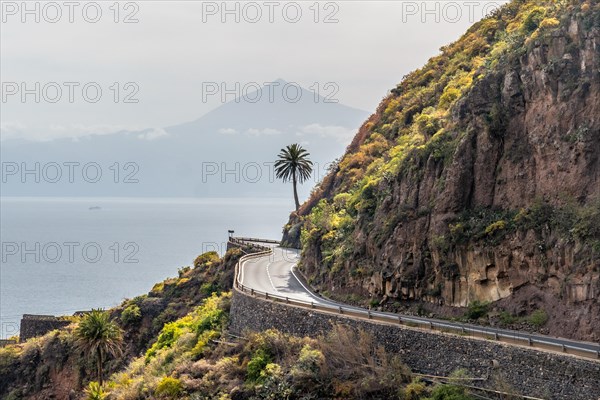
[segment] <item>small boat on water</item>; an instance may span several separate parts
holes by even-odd
[[[102,208],[99,206],[93,206],[89,207],[89,210],[99,210]]]

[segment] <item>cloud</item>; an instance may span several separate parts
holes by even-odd
[[[264,128],[260,129],[256,128],[250,128],[246,130],[245,129],[244,134],[252,136],[267,136],[278,135],[282,133],[280,130],[272,128]],[[225,135],[233,135],[238,133],[238,130],[231,128],[219,128],[218,133]]]
[[[153,140],[170,135],[164,129],[160,128],[153,128],[151,129],[138,135],[138,138],[144,140]]]
[[[141,131],[147,129],[136,126],[123,125],[101,124],[97,124],[89,125],[81,124],[55,125],[50,125],[49,129],[42,129],[40,134],[40,129],[32,130],[26,139],[37,141],[48,141],[60,138],[70,138],[74,140],[95,135],[110,135],[120,133],[135,131]]]
[[[233,128],[220,128],[218,131],[218,133],[226,135],[232,135],[237,133],[237,130]]]
[[[312,135],[317,135],[323,137],[329,137],[334,138],[338,141],[344,143],[353,138],[356,132],[354,128],[348,128],[340,126],[324,126],[317,123],[313,123],[302,127],[301,126],[298,132],[297,132],[299,136]]]
[[[166,131],[161,128],[151,128],[132,125],[120,125],[98,124],[91,125],[77,124],[52,124],[48,126],[27,126],[18,122],[3,122],[0,126],[1,141],[7,140],[20,139],[30,141],[42,142],[51,141],[57,139],[70,139],[77,141],[83,138],[95,135],[108,135],[121,133],[128,134],[137,134],[137,138],[145,140],[152,140],[169,135]]]
[[[2,122],[0,125],[0,140],[17,139],[23,137],[23,133],[27,127],[25,125],[19,122]]]
[[[247,134],[254,136],[267,136],[278,135],[282,133],[282,132],[276,129],[270,128],[257,129],[255,128],[251,128],[246,131],[246,135]]]

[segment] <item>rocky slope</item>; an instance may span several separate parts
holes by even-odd
[[[549,317],[542,319],[543,331],[573,338],[600,340],[600,3],[596,1],[521,1],[511,2],[495,14],[474,25],[460,40],[446,47],[424,67],[408,75],[382,102],[376,111],[362,127],[342,158],[284,230],[284,241],[303,247],[302,270],[311,283],[327,294],[342,300],[397,309],[412,300],[441,315],[457,316],[456,308],[479,302],[490,302],[494,311],[512,321],[536,311]]]
[[[194,267],[187,267],[180,269],[178,277],[168,279],[155,285],[149,293],[124,302],[118,307],[108,310],[112,318],[118,322],[123,331],[123,357],[105,362],[105,372],[110,373],[118,371],[128,365],[130,360],[144,353],[156,341],[159,334],[165,325],[187,315],[214,294],[230,291],[235,264],[243,253],[237,249],[231,249],[222,259],[214,252],[205,253],[194,260]],[[73,330],[78,321],[75,317],[73,323],[65,329],[52,331],[42,337],[29,339],[26,343],[0,348],[0,399],[29,399],[36,400],[81,398],[82,386],[95,377],[95,363],[87,358],[76,348]],[[243,251],[251,251],[249,247]]]
[[[209,399],[222,400],[299,399],[381,399],[424,400],[441,399],[474,400],[466,388],[453,384],[453,380],[444,379],[447,384],[433,384],[430,380],[425,382],[410,371],[395,352],[389,352],[366,331],[343,325],[335,325],[329,334],[313,339],[285,334],[275,330],[260,332],[242,331],[228,332],[231,291],[234,266],[242,253],[257,250],[246,247],[242,249],[230,249],[222,260],[214,253],[205,253],[197,258],[193,268],[183,268],[178,277],[156,284],[150,293],[125,302],[119,307],[109,310],[111,318],[118,322],[124,334],[124,354],[118,358],[111,357],[103,363],[107,380],[103,386],[96,385],[95,359],[85,356],[76,344],[76,319],[71,326],[19,344],[0,348],[0,398],[8,400],[86,399],[123,400],[142,400],[153,399],[176,400]],[[465,372],[457,369],[453,374],[464,380]],[[502,390],[505,380],[493,381]]]

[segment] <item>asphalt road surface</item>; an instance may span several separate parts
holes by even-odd
[[[282,297],[316,304],[327,307],[331,307],[332,311],[343,307],[344,309],[367,313],[366,309],[343,304],[326,299],[315,293],[305,284],[300,280],[295,268],[300,256],[298,250],[278,247],[270,244],[273,250],[272,254],[247,260],[240,265],[239,281],[244,287]],[[401,316],[404,322],[424,323],[434,322],[442,327],[464,329],[493,335],[496,333],[506,338],[525,339],[530,338],[541,344],[566,346],[570,349],[600,352],[600,344],[576,341],[560,338],[495,328],[413,316]],[[397,314],[378,312],[371,312],[374,315],[399,317]]]

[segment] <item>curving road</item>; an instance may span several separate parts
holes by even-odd
[[[529,339],[542,346],[546,345],[565,350],[587,353],[587,357],[600,358],[600,344],[595,343],[575,341],[566,339],[490,327],[486,327],[434,319],[380,312],[371,312],[363,308],[355,307],[325,299],[314,293],[298,278],[295,268],[299,260],[299,250],[283,248],[275,245],[269,245],[273,250],[271,254],[249,259],[241,263],[238,273],[238,282],[246,288],[272,295],[322,306],[334,312],[341,308],[367,315],[385,317],[390,320],[397,320],[401,316],[403,323],[411,323],[426,326],[430,323],[434,323],[436,328],[458,330],[465,330],[469,332],[490,335],[496,335],[508,341],[513,340],[519,343],[526,343]]]

